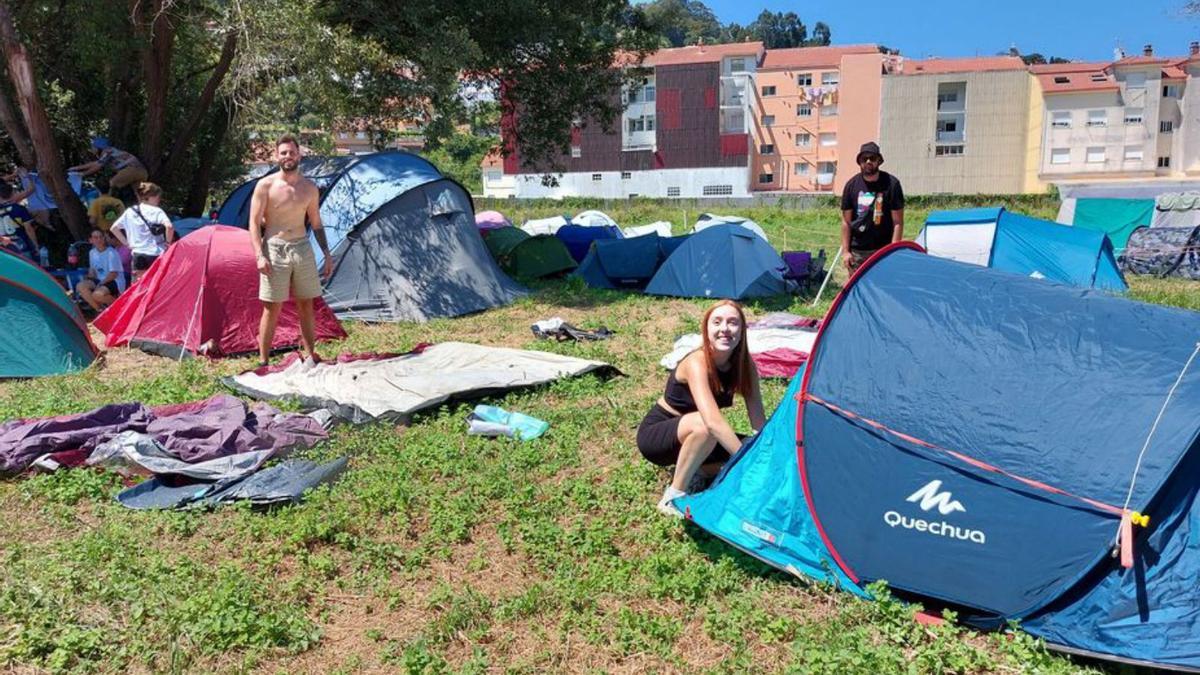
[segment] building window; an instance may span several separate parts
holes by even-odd
[[[1104,110],[1089,110],[1087,124],[1088,127],[1102,127],[1107,126],[1107,112]]]
[[[1054,128],[1071,128],[1071,111],[1056,111],[1052,113],[1052,122],[1051,126]]]
[[[570,151],[570,156],[573,158],[580,158],[582,154],[581,146],[571,146]]]
[[[363,140],[361,139],[366,139],[367,135],[365,131],[357,131],[355,134],[355,138],[358,139]]]
[[[1086,163],[1104,163],[1106,160],[1106,149],[1102,146],[1093,146],[1086,149]]]
[[[762,118],[762,124],[765,126],[773,126],[775,122],[775,119],[774,115],[764,115]]]
[[[1162,95],[1165,98],[1180,98],[1180,90],[1179,85],[1171,84],[1163,86]]]
[[[668,187],[666,191],[666,197],[680,197],[680,188],[676,186],[674,187]]]
[[[801,147],[807,147],[811,145],[811,133],[800,133],[795,136],[795,142],[796,146]]]
[[[796,113],[798,117],[811,117],[812,113],[812,108],[808,105],[798,105],[796,109]]]
[[[744,58],[735,58],[730,60],[730,72],[733,73],[745,72],[746,68],[746,63]]]
[[[964,154],[964,145],[935,145],[935,156],[958,156]]]
[[[1124,123],[1127,125],[1141,125],[1143,122],[1143,108],[1126,108],[1124,114]]]
[[[702,189],[702,196],[725,196],[732,195],[733,189],[733,185],[705,185]]]
[[[773,144],[760,144],[760,155],[773,155],[775,151],[775,148]]]
[[[829,117],[838,115],[838,107],[836,104],[819,107],[820,117]]]
[[[1093,73],[1090,77],[1091,81],[1099,83],[1100,82],[1107,82],[1107,76],[1102,73]]]
[[[1055,148],[1051,150],[1050,164],[1067,164],[1070,160],[1070,148]]]
[[[629,133],[634,133],[646,131],[654,131],[655,127],[655,117],[651,115],[632,118],[628,118],[627,123]]]
[[[1174,129],[1173,121],[1169,120],[1160,121],[1160,125],[1159,129],[1160,133],[1172,133]]]
[[[835,71],[830,72],[826,72],[822,74],[822,85],[827,86],[835,86],[839,84],[839,72]]]
[[[821,133],[819,136],[819,144],[823,147],[832,147],[837,145],[837,137],[835,133]]]
[[[1123,157],[1125,161],[1136,161],[1141,162],[1144,158],[1144,154],[1143,147],[1139,145],[1135,146],[1125,146]]]
[[[767,86],[765,85],[761,87],[761,95],[765,97],[768,96],[776,96],[776,86]]]
[[[802,73],[797,76],[797,85],[802,87],[807,86],[812,86],[813,80],[812,73]]]
[[[1055,76],[1053,80],[1055,84],[1065,85],[1070,83],[1070,80],[1068,76]]]
[[[496,182],[502,180],[502,172],[497,170],[488,170],[486,173],[486,177],[489,182]]]
[[[770,184],[774,182],[774,177],[772,173],[760,173],[758,179],[759,184]]]
[[[602,174],[598,173],[593,173],[595,174],[592,174],[591,178],[593,182],[597,182],[602,180]]]
[[[631,172],[625,171],[621,173],[621,179],[624,180],[628,180],[632,178],[632,176]]]
[[[349,138],[349,136],[348,132],[343,131],[338,134],[339,139],[345,140]]]
[[[809,164],[801,162],[794,165],[794,171],[795,175],[800,176],[806,176],[809,174],[810,168]]]
[[[1157,162],[1157,167],[1161,169],[1166,168],[1170,168],[1170,156],[1159,156]]]

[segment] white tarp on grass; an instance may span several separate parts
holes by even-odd
[[[339,416],[357,422],[378,418],[406,420],[414,413],[453,399],[470,399],[541,384],[594,371],[605,373],[617,372],[609,364],[545,352],[494,347],[448,341],[421,350],[387,359],[363,359],[307,365],[297,359],[289,365],[264,372],[249,371],[227,379],[227,384],[248,395],[263,399],[287,398],[299,400],[306,407],[331,409]]]

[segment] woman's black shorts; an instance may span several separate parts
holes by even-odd
[[[149,269],[159,256],[155,256],[143,254],[134,254],[132,260],[132,267],[134,271],[144,271]]]
[[[677,463],[682,444],[678,439],[678,426],[682,418],[671,414],[655,403],[642,421],[637,431],[637,444],[640,452],[649,461],[660,466],[671,466]],[[723,463],[731,457],[719,443],[706,460],[705,464],[715,462]]]

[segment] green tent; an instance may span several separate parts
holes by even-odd
[[[572,270],[576,267],[576,263],[561,240],[552,235],[530,235],[516,227],[504,227],[485,232],[485,242],[492,255],[503,271],[511,275],[532,278],[545,277]]]
[[[1155,201],[1151,199],[1080,198],[1076,200],[1073,226],[1106,233],[1113,244],[1114,252],[1119,256],[1125,249],[1130,235],[1136,228],[1150,225],[1154,215]]]
[[[21,378],[60,374],[84,368],[95,359],[97,351],[91,340],[84,318],[58,282],[27,259],[0,249],[0,301],[0,378]]]

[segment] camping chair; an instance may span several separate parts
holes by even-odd
[[[820,280],[824,270],[825,258],[825,250],[820,250],[815,260],[809,251],[791,251],[783,252],[781,256],[787,267],[783,279],[795,282],[801,291],[814,282]]]

